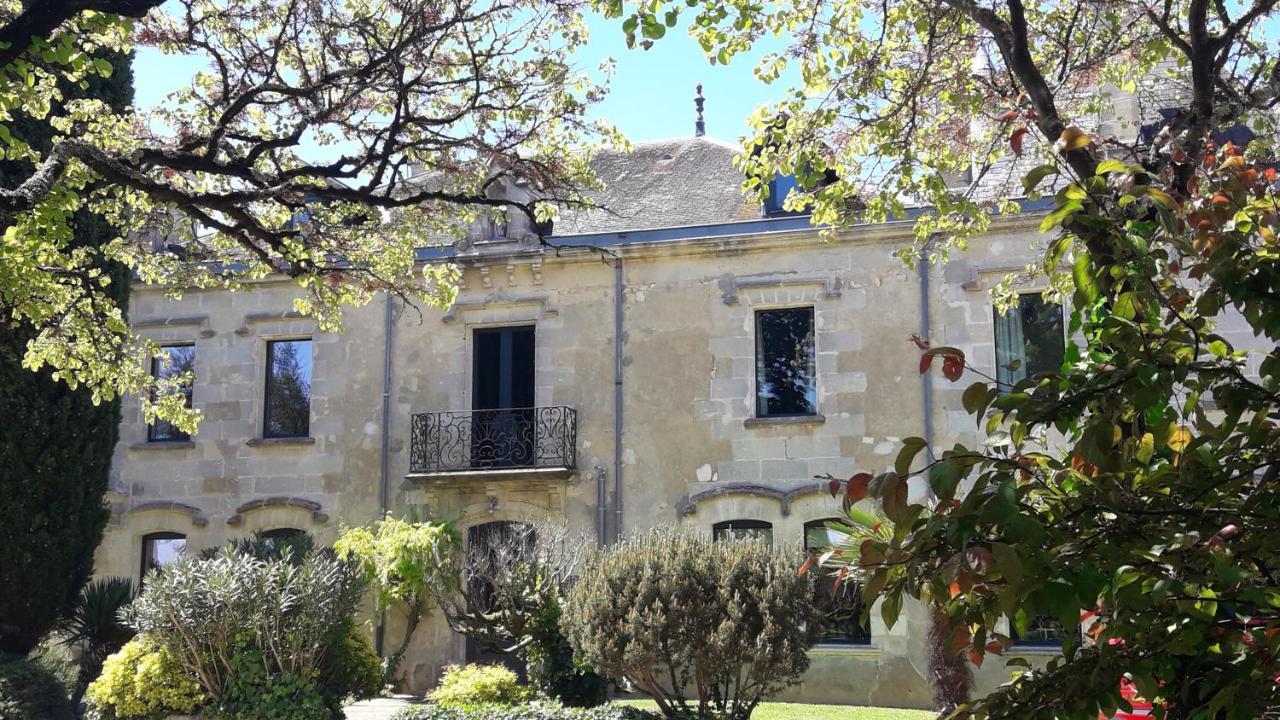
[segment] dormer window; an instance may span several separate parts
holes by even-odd
[[[794,174],[776,174],[769,184],[769,192],[765,202],[765,212],[768,217],[776,217],[802,214],[795,211],[785,210],[783,206],[789,193],[798,186]]]
[[[493,225],[493,234],[495,238],[500,239],[506,238],[508,234],[509,219],[507,214],[504,210],[494,218]]]

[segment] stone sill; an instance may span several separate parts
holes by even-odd
[[[269,438],[252,438],[246,441],[245,445],[252,446],[290,446],[313,445],[316,443],[315,437],[291,437]]]
[[[843,657],[856,656],[874,657],[882,654],[882,648],[876,644],[859,645],[855,644],[825,643],[820,643],[809,649],[809,654],[815,656],[839,656]]]
[[[1020,647],[1015,645],[1005,651],[1003,657],[1035,657],[1056,656],[1062,654],[1062,646],[1024,646]]]
[[[421,472],[410,472],[405,479],[428,482],[435,481],[513,480],[566,480],[575,472],[575,468],[560,466],[555,467],[521,468],[502,468]]]
[[[826,417],[820,414],[797,416],[769,417],[760,418],[756,417],[748,418],[743,421],[743,428],[749,428],[794,425],[819,425],[825,423]]]
[[[144,451],[154,451],[177,450],[189,449],[195,447],[195,442],[190,440],[184,441],[147,441],[135,442],[129,446],[129,450]]]

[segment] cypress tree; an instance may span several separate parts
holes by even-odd
[[[93,405],[89,394],[52,379],[47,369],[34,373],[20,363],[33,332],[11,322],[8,312],[0,312],[0,652],[27,654],[73,605],[93,570],[93,556],[110,514],[103,501],[120,419],[119,401]],[[103,55],[114,67],[110,78],[88,77],[83,87],[69,84],[62,88],[64,98],[97,97],[119,112],[133,102],[133,78],[130,55]],[[74,218],[75,246],[99,247],[114,238],[117,232],[99,216],[82,209]],[[13,134],[43,152],[50,148],[55,133],[46,120],[18,117],[8,124]],[[130,276],[125,268],[116,265],[102,268],[111,275],[113,300],[126,307]],[[31,170],[15,161],[1,161],[0,183],[11,188]]]

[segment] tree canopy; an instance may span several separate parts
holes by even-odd
[[[892,626],[907,596],[927,601],[952,627],[950,649],[978,664],[1010,651],[1014,635],[1047,614],[1069,629],[1060,655],[956,711],[974,717],[1094,718],[1113,715],[1136,692],[1166,718],[1275,718],[1280,706],[1280,586],[1275,563],[1280,535],[1280,303],[1280,218],[1275,153],[1280,61],[1274,50],[1275,0],[1232,3],[1197,0],[1066,2],[939,0],[625,3],[601,1],[634,43],[649,46],[691,13],[689,27],[715,62],[728,62],[768,34],[787,38],[788,50],[760,61],[756,73],[767,82],[796,65],[801,83],[756,116],[754,142],[740,162],[759,193],[776,173],[796,173],[799,187],[786,201],[837,231],[852,224],[920,214],[908,260],[938,259],[988,227],[994,214],[1018,212],[1026,200],[1043,200],[1044,257],[1027,271],[1051,278],[1046,294],[1068,306],[1070,340],[1062,366],[1011,383],[984,376],[959,350],[918,339],[921,370],[968,383],[961,400],[987,439],[975,446],[929,447],[923,438],[906,439],[893,471],[828,479],[849,513],[844,538],[823,560],[842,576],[863,578],[863,593]],[[1236,348],[1219,329],[1225,319],[1245,325],[1254,337],[1248,348]],[[1137,105],[1126,128],[1117,98]]]
[[[111,281],[99,268],[103,258],[124,264],[143,283],[160,284],[176,295],[193,288],[230,287],[273,274],[286,275],[305,291],[295,305],[327,328],[338,327],[341,307],[385,290],[415,302],[447,302],[453,290],[448,268],[415,265],[414,250],[456,235],[479,213],[512,210],[544,221],[553,212],[551,201],[574,204],[590,184],[586,154],[567,150],[618,138],[608,127],[584,117],[603,89],[572,68],[569,55],[586,38],[579,0],[467,0],[444,4],[420,0],[284,0],[230,4],[208,0],[6,0],[0,8],[0,145],[9,159],[29,160],[31,170],[0,187],[0,302],[8,321],[35,330],[23,362],[105,399],[124,392],[142,393],[144,412],[192,430],[199,413],[185,407],[180,375],[157,382],[136,357],[157,348],[132,334],[106,289]],[[61,87],[114,72],[98,50],[126,51],[138,42],[201,60],[205,68],[157,108],[118,113],[94,98],[62,101]],[[99,249],[73,246],[70,216],[85,206],[111,221],[120,237]],[[10,131],[12,124],[28,120],[43,122],[56,132],[49,149],[35,148]],[[493,197],[492,186],[518,176],[547,203],[523,203]]]

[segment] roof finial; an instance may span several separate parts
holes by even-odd
[[[696,91],[695,104],[697,113],[695,127],[695,136],[700,137],[705,135],[705,124],[703,114],[704,103],[705,101],[702,92],[703,87],[701,83],[696,84]]]

